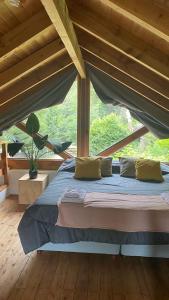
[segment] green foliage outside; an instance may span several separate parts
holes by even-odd
[[[130,134],[141,126],[141,124],[132,118],[127,110],[121,107],[112,106],[111,104],[105,105],[99,100],[93,88],[91,88],[91,107],[90,130],[90,154],[94,155],[115,143]],[[68,94],[63,104],[62,104],[42,110],[36,113],[40,121],[41,126],[40,133],[43,135],[48,134],[51,142],[63,141],[68,140],[72,141],[71,149],[73,154],[76,155],[76,133],[77,119],[76,115],[77,109],[77,87],[75,82]],[[164,161],[169,161],[169,140],[159,140],[150,133],[149,133],[135,141],[113,155],[116,158],[122,155],[124,155],[157,159]],[[28,136],[15,127],[13,127],[5,132],[1,139],[11,140],[13,135],[18,137],[21,141],[29,140]]]

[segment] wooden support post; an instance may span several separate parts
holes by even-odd
[[[77,117],[77,156],[88,156],[89,154],[89,140],[90,120],[90,81],[88,77],[85,78],[87,79],[81,79],[79,75],[78,74],[77,81],[78,102]]]
[[[8,176],[8,167],[7,152],[7,144],[3,143],[2,146],[1,160],[2,162],[2,174],[4,177],[4,184],[7,185],[8,185],[9,181]]]

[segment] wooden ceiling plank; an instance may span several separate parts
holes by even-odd
[[[149,97],[153,95],[154,94],[150,94],[151,91],[145,86],[127,75],[114,67],[106,63],[102,60],[90,53],[85,50],[82,50],[83,55],[85,60],[91,65],[100,70],[115,80],[119,82],[131,90],[142,96],[147,100],[158,106],[164,110],[169,112],[169,99],[165,98],[164,97],[159,99],[157,94],[156,93],[156,97]]]
[[[21,24],[17,26],[12,30],[7,33],[1,37],[0,50],[0,63],[3,62],[4,58],[6,58],[12,55],[13,54],[17,54],[17,51],[24,48],[28,47],[33,40],[40,34],[42,34],[40,35],[46,34],[50,31],[53,26],[45,11],[41,11],[35,15]]]
[[[81,78],[85,78],[86,76],[85,71],[85,67],[82,55],[80,49],[73,26],[71,19],[70,21],[68,10],[65,1],[63,0],[62,1],[52,0],[51,1],[41,0],[42,3],[46,11],[54,26],[57,31],[67,50],[81,77]]]
[[[31,72],[49,61],[54,58],[56,58],[63,54],[66,50],[59,37],[58,39],[46,45],[46,46],[35,52],[21,61],[10,68],[9,68],[3,72],[0,73],[0,88],[6,87],[7,86],[11,84],[12,82],[17,80],[23,76]]]
[[[104,4],[108,5],[110,7],[123,15],[125,11],[125,13],[128,18],[137,23],[141,26],[155,34],[159,37],[163,38],[168,41],[169,41],[169,24],[168,9],[164,2],[163,3],[163,7],[159,7],[157,1],[151,0],[143,0],[139,1],[131,0],[104,0]]]
[[[157,22],[152,22],[152,13],[151,16],[147,14],[146,5],[143,6],[143,5],[142,1],[137,1],[137,5],[139,6],[137,11],[135,10],[133,10],[133,6],[130,1],[127,4],[124,0],[123,2],[120,0],[104,0],[104,4],[108,6],[112,9],[117,13],[128,19],[133,22],[140,26],[146,30],[147,30],[153,34],[155,34],[157,37],[166,41],[169,42],[169,35],[158,29],[157,24]],[[139,13],[139,7],[142,12],[142,14]],[[154,25],[152,25],[148,22],[150,22]],[[156,9],[159,10],[159,8]]]
[[[113,48],[135,61],[149,69],[165,79],[169,80],[169,62],[168,55],[164,54],[159,50],[152,47],[148,44],[143,42],[144,40],[135,36],[126,30],[126,29],[114,24],[113,23],[113,19],[111,24],[106,22],[106,19],[102,20],[102,18],[95,13],[92,12],[83,5],[76,4],[76,9],[71,9],[71,5],[69,10],[72,21],[76,25],[90,34],[103,42]]]
[[[148,91],[149,91],[148,95],[152,95],[153,99],[167,97],[169,98],[169,91],[168,87],[169,85],[168,80],[166,80],[160,76],[159,76],[150,70],[141,65],[127,57],[118,51],[106,45],[102,42],[79,28],[75,28],[77,36],[78,36],[79,44],[81,47],[106,62],[118,69],[134,79],[148,87]]]
[[[3,89],[0,89],[0,106],[1,106],[10,101],[17,96],[24,93],[24,92],[41,83],[48,78],[57,73],[63,70],[73,63],[72,62],[70,58],[67,54],[67,53],[62,55],[61,55],[59,59],[53,59],[48,62],[48,63],[41,66],[37,69],[33,70],[32,72],[21,77],[19,80],[15,81],[9,86]]]

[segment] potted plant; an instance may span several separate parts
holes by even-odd
[[[22,150],[29,161],[29,175],[30,179],[34,179],[37,177],[38,171],[38,159],[46,154],[47,152],[41,152],[47,144],[51,144],[52,151],[56,154],[58,154],[66,150],[71,144],[72,143],[68,141],[68,142],[53,144],[48,141],[48,135],[42,136],[41,137],[38,133],[40,129],[40,125],[38,117],[33,113],[31,113],[28,117],[27,121],[26,122],[26,128],[27,132],[31,137],[30,142],[28,143],[22,143],[16,139],[15,139],[13,143],[9,143],[8,146],[8,153],[12,156],[14,156],[21,148]]]

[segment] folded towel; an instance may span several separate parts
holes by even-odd
[[[165,192],[161,194],[162,199],[165,200],[169,205],[169,192]]]
[[[71,203],[82,203],[84,202],[85,194],[86,196],[86,191],[81,189],[78,190],[70,188],[67,188],[63,195],[60,197],[60,201],[58,202]]]
[[[66,189],[68,190],[64,193],[64,197],[69,198],[79,198],[80,196],[79,190],[78,192],[76,189]]]

